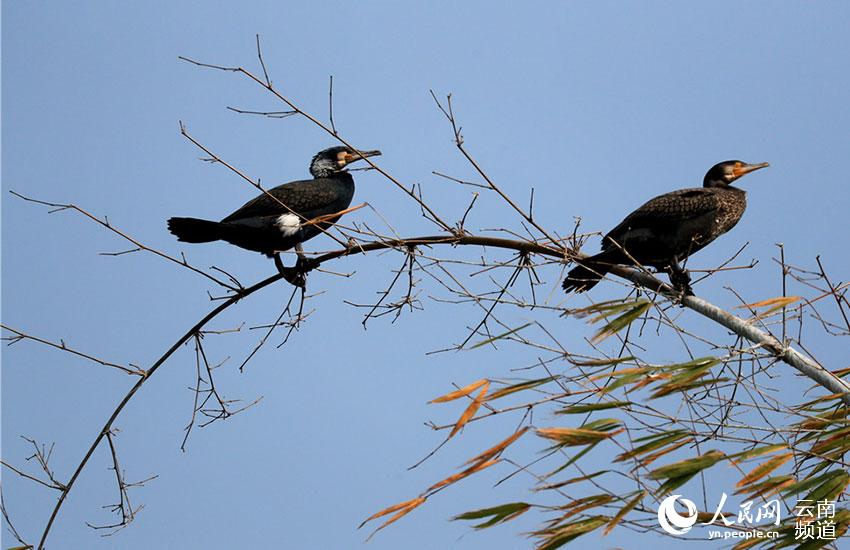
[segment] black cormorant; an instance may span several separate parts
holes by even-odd
[[[333,216],[345,210],[351,203],[355,189],[353,177],[344,168],[349,164],[363,158],[380,155],[380,151],[361,151],[342,146],[322,150],[312,158],[310,169],[313,179],[290,182],[271,189],[248,202],[219,222],[193,218],[173,217],[168,220],[168,230],[184,242],[201,243],[222,240],[245,249],[260,252],[275,259],[275,264],[285,272],[278,253],[295,247],[299,252],[301,243],[328,229],[339,219],[340,215]]]
[[[738,160],[731,160],[716,164],[705,175],[703,187],[678,190],[655,197],[630,214],[603,238],[602,252],[581,260],[568,274],[562,285],[565,290],[581,292],[591,288],[616,264],[651,266],[669,273],[672,285],[686,294],[691,294],[690,277],[679,263],[734,227],[742,216],[746,207],[746,191],[729,185],[743,175],[768,166],[768,163],[748,164]]]

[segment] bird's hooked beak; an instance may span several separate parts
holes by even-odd
[[[768,167],[770,163],[764,162],[763,163],[753,164],[742,163],[738,163],[733,167],[732,174],[735,179],[742,177],[742,176],[757,170]]]
[[[373,150],[365,151],[355,150],[353,153],[349,152],[344,152],[339,155],[338,162],[341,168],[349,164],[365,158],[382,155],[380,150]]]

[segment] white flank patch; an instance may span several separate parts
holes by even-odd
[[[284,237],[288,237],[297,233],[300,229],[300,218],[296,215],[289,212],[278,217],[275,223]]]

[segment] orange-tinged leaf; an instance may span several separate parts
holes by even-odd
[[[477,455],[463,464],[466,465],[478,462],[483,462],[491,459],[499,454],[510,445],[530,429],[527,426],[522,428],[501,442]]]
[[[363,522],[362,526],[371,519],[385,515],[394,511],[396,511],[396,513],[371,533],[367,539],[367,541],[370,539],[379,531],[403,517],[417,507],[424,503],[427,497],[421,496],[406,502],[396,505],[377,513],[370,518]]]
[[[614,500],[614,496],[607,494],[599,494],[577,499],[566,505],[559,508],[566,512],[556,520],[561,522],[585,511],[594,508],[607,504]]]
[[[363,527],[367,523],[375,519],[406,508],[414,508],[420,505],[426,499],[423,497],[418,497],[391,506],[373,514],[361,523],[358,527],[358,529]]]
[[[736,306],[737,309],[745,308],[752,309],[763,307],[774,306],[772,309],[777,309],[798,301],[802,298],[799,296],[785,296],[783,297],[778,297],[764,300],[757,302]]]
[[[743,487],[761,479],[788,461],[793,457],[793,453],[783,453],[785,454],[778,455],[764,462],[756,467],[736,484],[736,487]]]
[[[779,450],[784,450],[789,448],[786,444],[774,444],[764,446],[756,447],[738,454],[734,455],[733,463],[737,464],[745,460],[766,454],[769,454]]]
[[[434,490],[454,483],[472,474],[487,468],[499,462],[497,458],[497,460],[479,461],[463,471],[448,477],[440,481],[429,487],[427,491],[429,492]]]
[[[647,494],[646,489],[640,492],[621,509],[611,520],[607,525],[603,532],[603,536],[607,536],[625,516],[640,503]]]
[[[531,389],[558,379],[557,375],[534,380],[530,380],[516,384],[510,385],[499,389],[488,396],[486,401],[490,401],[521,391]]]
[[[490,382],[486,379],[481,379],[460,389],[441,396],[429,401],[429,403],[441,403],[455,400],[470,394],[482,386]]]
[[[489,388],[489,381],[484,380],[484,383],[479,393],[466,409],[461,416],[455,425],[448,437],[451,438],[473,417],[480,407]]]
[[[770,477],[735,491],[735,494],[740,494],[747,493],[747,498],[744,500],[752,500],[758,498],[763,498],[778,492],[796,483],[796,478],[792,475],[782,475],[780,476]]]
[[[616,429],[623,424],[621,421],[614,419],[600,419],[587,424],[581,428],[564,428],[560,427],[550,428],[538,428],[536,432],[538,436],[555,441],[558,446],[580,446],[594,444],[605,439],[610,438],[624,431],[624,428]]]

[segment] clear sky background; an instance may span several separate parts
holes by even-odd
[[[334,142],[305,119],[272,120],[229,113],[225,108],[282,109],[258,87],[234,75],[200,69],[178,61],[177,55],[257,69],[254,34],[262,35],[265,58],[275,85],[308,111],[326,118],[328,75],[334,75],[335,122],[342,135],[360,148],[381,148],[380,165],[408,184],[421,183],[426,196],[452,222],[461,217],[472,192],[434,176],[432,170],[469,178],[473,173],[453,148],[449,128],[427,92],[452,93],[470,151],[504,188],[524,203],[533,185],[541,224],[567,234],[579,216],[586,231],[606,231],[644,200],[671,189],[700,185],[706,169],[719,160],[770,161],[771,169],[742,179],[751,207],[734,231],[691,260],[694,267],[713,267],[749,240],[742,262],[759,259],[757,269],[722,274],[697,288],[698,293],[726,308],[738,304],[726,285],[755,300],[780,295],[775,243],[783,242],[791,262],[811,267],[818,253],[837,280],[850,274],[847,175],[850,81],[850,5],[844,2],[640,2],[241,2],[18,2],[2,6],[2,315],[4,323],[114,361],[148,366],[210,308],[210,281],[147,254],[101,256],[129,248],[115,236],[72,213],[51,213],[8,195],[10,189],[45,200],[78,204],[159,250],[187,256],[195,266],[222,266],[247,284],[272,274],[272,262],[226,244],[183,245],[166,232],[165,219],[176,214],[220,219],[255,194],[253,189],[222,167],[197,161],[200,153],[177,132],[182,119],[195,137],[266,186],[306,177],[309,158]],[[291,291],[281,283],[256,294],[213,323],[215,330],[247,324],[240,333],[207,338],[212,362],[226,360],[217,380],[227,397],[264,400],[249,412],[193,433],[186,454],[178,449],[192,406],[193,350],[182,349],[151,379],[118,420],[116,442],[129,480],[160,476],[130,496],[145,507],[134,526],[105,539],[83,525],[113,520],[100,506],[115,500],[108,455],[102,447],[77,484],[50,537],[49,548],[361,548],[368,531],[355,529],[370,513],[411,497],[511,431],[519,416],[477,423],[416,471],[405,470],[443,439],[422,422],[453,422],[460,407],[425,405],[429,399],[482,377],[503,377],[534,360],[526,348],[425,355],[460,341],[481,312],[437,303],[428,296],[444,296],[433,282],[422,281],[423,312],[360,326],[363,311],[342,303],[372,301],[402,260],[396,253],[340,261],[331,269],[357,272],[350,279],[312,273],[309,283],[316,311],[292,341],[280,349],[268,345],[241,375],[235,369],[260,336],[246,327],[272,322]],[[20,466],[31,451],[21,435],[56,444],[52,466],[65,480],[133,379],[24,341],[2,352],[2,450],[4,459]],[[376,537],[365,548],[515,548],[531,546],[520,534],[539,525],[535,515],[480,533],[446,519],[473,508],[536,498],[521,475],[493,489],[508,467],[464,480]],[[413,202],[375,172],[358,172],[355,202],[368,201],[404,235],[433,233]],[[17,527],[31,543],[38,540],[55,495],[3,470],[4,498]],[[676,540],[621,531],[584,541],[592,547],[678,547]],[[513,214],[490,197],[467,220],[470,228],[519,227]],[[578,345],[590,330],[579,321],[551,319],[564,341]],[[847,367],[846,354],[827,341],[813,345],[832,368]],[[777,382],[794,402],[805,385],[777,364]],[[547,293],[558,285],[560,272],[554,265],[541,271]],[[681,347],[654,349],[658,361],[682,360]],[[516,451],[527,458],[543,445],[529,437]],[[350,217],[380,226],[380,218],[365,208]],[[334,248],[324,236],[307,244],[312,251]],[[594,294],[595,300],[623,293],[613,285]],[[692,327],[722,337],[723,331],[694,320]]]

